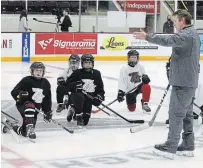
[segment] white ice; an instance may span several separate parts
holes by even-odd
[[[45,132],[37,132],[37,140],[35,144],[25,142],[22,144],[17,143],[12,137],[11,135],[5,134],[1,136],[2,142],[2,167],[7,168],[16,166],[29,168],[33,167],[52,168],[62,167],[69,168],[91,167],[104,168],[113,167],[117,168],[124,167],[149,167],[153,166],[160,167],[182,167],[186,168],[192,166],[196,168],[203,166],[203,126],[195,126],[196,140],[196,149],[194,158],[177,157],[174,161],[169,160],[156,156],[152,153],[154,144],[162,143],[166,140],[168,129],[164,124],[160,126],[156,126],[141,132],[133,134],[130,133],[129,128],[113,129],[99,129],[89,130],[71,135],[63,131]],[[163,95],[165,89],[168,83],[165,70],[165,62],[142,62],[151,80],[152,91],[150,105],[152,109],[152,114],[155,111]],[[2,100],[12,100],[10,93],[11,90],[21,78],[29,74],[29,63],[2,63],[1,84],[1,96]],[[104,103],[107,104],[117,97],[117,79],[119,76],[119,70],[126,62],[95,62],[95,68],[101,71],[103,77],[106,94],[106,99]],[[67,63],[47,62],[46,75],[52,86],[52,93],[53,101],[56,102],[56,79],[62,68],[66,68]],[[141,113],[140,101],[141,97],[139,95],[136,112],[128,112],[125,103],[116,103],[111,106],[114,110],[130,119],[143,119],[147,121],[151,119],[152,115],[145,115]],[[165,123],[167,116],[170,92],[166,98],[160,111],[155,122]],[[12,164],[16,157],[31,163],[30,165],[20,165],[19,162]],[[100,112],[96,114],[92,114],[92,118],[109,118],[106,114]],[[201,73],[199,85],[202,91],[203,90],[203,74]],[[201,99],[200,98],[203,92],[200,91],[198,100],[201,106],[202,97]],[[3,148],[7,148],[10,150],[5,152]],[[201,66],[201,71],[202,73],[203,68]],[[200,63],[203,67],[203,62]],[[59,117],[54,115],[55,118]]]

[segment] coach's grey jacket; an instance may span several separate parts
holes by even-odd
[[[172,47],[172,51],[170,68],[169,77],[169,84],[175,86],[193,87],[197,88],[198,86],[199,71],[200,49],[200,38],[193,26],[190,26],[183,29],[177,33],[173,35],[162,35],[148,34],[146,38],[147,41],[160,45],[168,47]]]

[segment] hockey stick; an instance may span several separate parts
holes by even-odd
[[[113,110],[107,106],[102,103],[101,104],[101,105],[109,110],[113,113],[120,117],[121,118],[129,123],[144,123],[144,120],[129,120],[124,117]],[[88,97],[93,100],[94,98],[90,95],[84,91],[81,92],[86,95]]]
[[[195,103],[193,103],[196,107],[200,109],[201,111],[199,115],[202,117],[203,117],[203,112],[200,107],[201,106],[199,106]]]
[[[73,132],[74,134],[74,130],[71,130],[67,128],[61,124],[56,121],[52,119],[51,120],[52,122],[61,127],[68,132],[72,134]],[[44,116],[48,116],[39,110],[39,109],[35,108],[36,111]]]
[[[10,115],[1,110],[1,114],[2,113],[8,117],[9,117],[15,121],[15,122],[19,123],[19,120],[18,120]]]
[[[101,109],[103,112],[110,116],[111,116],[110,113],[107,112],[102,109]],[[68,94],[67,94],[70,99],[71,99],[69,92]],[[74,109],[73,105],[71,103],[70,106]],[[72,99],[71,101],[73,102]],[[64,104],[66,104],[65,102]]]
[[[130,129],[130,132],[133,133],[140,131],[141,131],[148,128],[152,126],[160,109],[165,98],[170,87],[169,83],[168,85],[160,102],[160,103],[157,108],[155,113],[154,114],[152,118],[149,122],[142,125],[141,126],[133,127]]]
[[[97,113],[107,107],[103,107],[100,109],[96,110],[92,110],[92,113]],[[136,87],[132,89],[123,95],[125,96],[131,92],[137,89],[137,85]],[[117,98],[111,102],[105,106],[109,106],[118,100]],[[108,115],[109,115],[109,114],[108,113]]]
[[[33,20],[36,20],[34,21],[45,23],[52,24],[56,25],[56,23],[44,21],[38,20],[37,18],[33,18]]]

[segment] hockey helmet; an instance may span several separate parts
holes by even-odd
[[[93,68],[94,66],[94,59],[93,55],[89,54],[83,54],[81,58],[81,64],[82,68],[86,69],[87,71]],[[84,65],[85,62],[90,62],[88,61],[92,62],[92,68],[85,68]]]
[[[139,60],[139,54],[137,50],[131,50],[127,53],[128,59],[128,65],[132,67],[134,67],[137,63]],[[137,57],[137,61],[131,61],[130,58],[132,56],[136,56]]]
[[[33,62],[30,67],[31,75],[37,78],[38,78],[38,79],[43,77],[45,73],[45,67],[43,63],[41,62]],[[34,70],[36,69],[42,69],[43,71],[42,76],[40,77],[38,76],[34,76]]]
[[[80,61],[80,57],[76,54],[72,54],[69,58],[69,65],[70,67],[73,71],[78,69],[79,67]]]

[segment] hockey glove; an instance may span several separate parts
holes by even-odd
[[[57,85],[65,85],[66,83],[64,78],[63,77],[59,77],[58,79],[57,77]]]
[[[44,121],[48,123],[49,122],[51,122],[52,116],[52,111],[48,111],[50,112],[43,113],[45,114],[44,117]]]
[[[17,104],[24,104],[28,99],[28,95],[30,94],[26,91],[20,91],[18,96],[17,97],[17,102],[16,100]]]
[[[98,93],[96,97],[94,97],[93,102],[94,107],[95,106],[99,106],[102,102],[103,100],[104,102],[104,98],[100,95]]]
[[[77,81],[75,87],[76,92],[77,92],[81,93],[83,89],[83,82],[81,81]]]
[[[148,75],[143,75],[142,77],[142,81],[144,84],[148,84],[150,81],[150,77],[149,79]]]
[[[120,102],[124,101],[125,91],[124,93],[121,89],[120,91],[119,89],[117,97],[118,101],[119,102]]]

